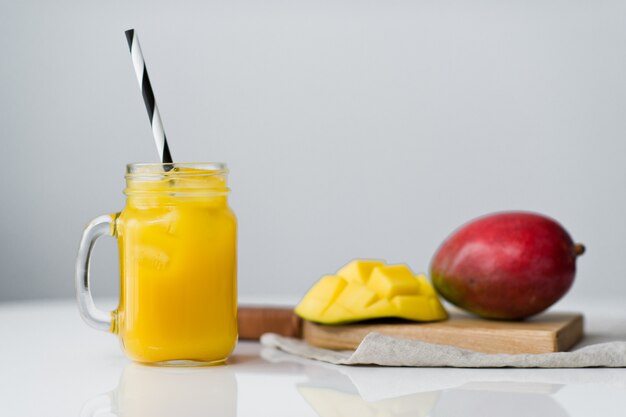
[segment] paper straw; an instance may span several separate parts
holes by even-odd
[[[154,95],[137,35],[134,29],[130,29],[125,32],[129,47],[134,68],[148,114],[150,121],[155,142],[160,159],[164,163],[172,163],[172,159],[163,127],[163,125]]]

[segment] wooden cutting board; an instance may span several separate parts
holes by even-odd
[[[288,337],[300,338],[302,334],[302,319],[295,314],[292,308],[261,306],[240,306],[238,308],[238,329],[239,339],[244,340],[259,340],[262,334],[271,332]]]
[[[431,323],[409,323],[405,322],[354,324],[329,326],[303,321],[303,339],[313,346],[331,349],[355,349],[368,333],[375,332],[402,338],[422,340],[427,342],[454,346],[480,352],[517,354],[524,353],[542,353],[567,351],[583,337],[583,315],[576,313],[545,313],[523,321],[500,321],[486,320],[464,315],[452,315],[449,320]]]
[[[329,326],[303,321],[293,313],[292,309],[261,306],[239,306],[239,338],[245,340],[258,340],[263,333],[271,332],[290,337],[302,338],[312,345],[332,349],[355,349],[365,336],[372,331],[394,336],[456,346],[476,351],[491,353],[541,353],[566,351],[576,344],[583,336],[583,316],[578,313],[545,313],[523,321],[499,321],[485,320],[462,314],[452,314],[450,320],[434,323],[386,322]]]

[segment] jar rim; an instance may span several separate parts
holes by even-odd
[[[220,173],[227,173],[228,171],[226,163],[220,162],[183,162],[161,163],[148,162],[148,163],[140,162],[130,163],[126,165],[126,175],[141,174],[161,174],[167,170],[168,172],[173,168],[192,168],[210,171],[214,174],[217,170]]]
[[[169,196],[184,197],[199,197],[225,195],[231,190],[225,185],[228,172],[225,163],[213,162],[174,162],[172,163],[133,163],[127,164],[125,177],[127,185],[123,192],[128,196],[149,196],[157,194],[165,194]]]

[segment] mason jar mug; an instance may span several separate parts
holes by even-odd
[[[78,306],[82,317],[90,326],[117,334],[126,355],[137,362],[170,365],[213,364],[223,362],[233,350],[237,339],[236,240],[236,217],[228,205],[227,170],[225,164],[217,163],[128,164],[126,175],[126,205],[120,213],[101,216],[93,220],[83,232],[76,265],[76,285]],[[90,255],[96,240],[104,234],[117,237],[120,268],[120,296],[118,308],[112,312],[101,311],[95,306],[90,292],[89,269]]]

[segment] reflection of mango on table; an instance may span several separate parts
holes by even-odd
[[[385,265],[383,261],[365,260],[355,260],[340,269],[336,274],[322,277],[308,292],[295,309],[296,314],[307,320],[328,324],[334,324],[386,317],[394,317],[418,321],[433,321],[446,319],[447,315],[434,290],[424,275],[415,276],[407,265]]]
[[[437,403],[440,394],[436,391],[432,392],[417,393],[400,397],[371,402],[367,402],[358,395],[340,392],[326,388],[299,386],[298,391],[321,417],[382,417],[405,416],[424,417],[430,414]]]

